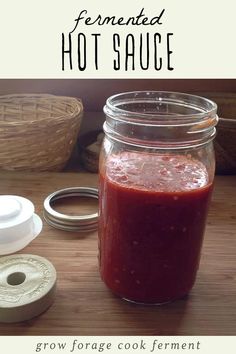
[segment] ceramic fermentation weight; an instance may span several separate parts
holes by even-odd
[[[54,300],[56,287],[56,271],[53,265],[46,259],[39,256],[27,254],[20,254],[16,255],[6,256],[0,258],[0,322],[8,323],[19,322],[31,319],[36,316],[47,310]]]

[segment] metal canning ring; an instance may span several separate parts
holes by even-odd
[[[44,201],[44,218],[47,223],[52,226],[56,228],[68,231],[92,231],[97,229],[98,219],[98,212],[92,214],[73,216],[60,213],[53,209],[52,203],[57,200],[75,196],[78,197],[85,197],[98,199],[98,189],[94,188],[86,187],[73,187],[71,188],[67,188],[56,191],[48,196]]]

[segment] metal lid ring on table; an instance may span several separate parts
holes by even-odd
[[[92,231],[97,229],[98,221],[98,212],[90,214],[84,215],[77,215],[75,216],[63,214],[58,212],[52,208],[52,203],[57,200],[66,198],[71,197],[82,197],[93,198],[98,199],[98,189],[94,188],[86,187],[72,187],[59,190],[49,195],[44,201],[44,217],[47,223],[52,226],[56,228],[68,231]]]

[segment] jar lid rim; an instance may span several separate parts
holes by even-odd
[[[114,116],[119,116],[119,118],[134,115],[139,118],[163,118],[163,112],[161,115],[158,111],[154,113],[146,112],[137,112],[120,108],[119,105],[126,103],[134,103],[134,100],[138,101],[142,99],[150,103],[160,103],[162,104],[167,103],[176,104],[176,106],[184,105],[190,108],[194,108],[199,111],[189,114],[164,114],[165,119],[177,120],[182,118],[186,120],[187,119],[202,119],[207,116],[211,115],[212,116],[216,115],[217,108],[217,104],[213,101],[207,98],[197,95],[179,92],[169,91],[130,91],[116,94],[111,96],[106,100],[106,104],[104,107],[104,112],[109,115]],[[201,101],[202,105],[205,104],[206,108],[205,109],[201,106],[194,104],[197,100],[197,102]],[[192,100],[192,103],[189,101]]]
[[[57,212],[52,206],[52,203],[57,200],[75,196],[82,197],[86,197],[98,199],[98,189],[89,187],[71,187],[56,191],[45,198],[44,203],[44,219],[50,226],[67,231],[84,231],[84,232],[96,230],[97,228],[98,216],[98,212],[90,214],[84,215],[79,215],[73,216]]]

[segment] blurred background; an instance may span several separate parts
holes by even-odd
[[[155,79],[95,79],[55,79],[51,80],[27,79],[13,79],[11,80],[0,80],[0,95],[15,94],[52,94],[62,96],[71,96],[82,100],[84,111],[82,122],[79,129],[78,142],[67,167],[74,168],[80,161],[80,153],[83,149],[97,141],[97,137],[101,130],[105,117],[103,113],[103,107],[107,98],[112,95],[120,92],[144,90],[156,90],[175,91],[195,94],[210,98],[217,103],[220,120],[217,130],[217,137],[215,140],[215,146],[217,161],[217,173],[224,174],[232,174],[236,173],[236,80],[222,79]],[[101,135],[98,140],[101,141]]]

